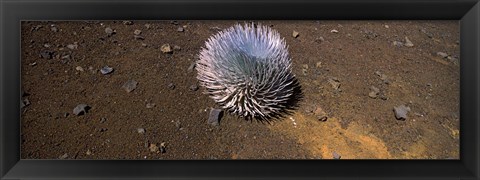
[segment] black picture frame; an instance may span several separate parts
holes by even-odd
[[[172,179],[285,179],[457,179],[479,179],[479,131],[479,109],[480,87],[479,82],[480,62],[480,3],[476,0],[392,0],[388,1],[376,0],[315,0],[184,0],[163,0],[159,1],[145,0],[134,1],[80,0],[0,0],[1,43],[0,80],[0,179],[86,179],[90,178],[129,179]],[[241,160],[169,161],[136,160],[20,160],[20,21],[25,20],[93,20],[148,20],[171,19],[235,19],[306,20],[310,19],[323,20],[355,20],[359,19],[370,20],[460,20],[461,28],[461,97],[460,105],[461,131],[460,160]]]

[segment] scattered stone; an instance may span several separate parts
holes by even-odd
[[[126,25],[133,25],[133,21],[123,21],[123,24]]]
[[[171,21],[170,23],[174,25],[178,25],[179,23],[175,20]]]
[[[323,122],[327,121],[328,117],[327,114],[321,107],[317,106],[313,112],[315,116],[316,116],[318,120]]]
[[[83,72],[84,70],[81,66],[77,66],[76,69],[78,71],[79,71]]]
[[[69,115],[69,113],[67,112],[65,113],[64,114],[64,118],[67,118]]]
[[[192,70],[196,67],[196,63],[193,62],[193,64],[192,62],[188,69],[189,72],[194,71]]]
[[[73,110],[73,114],[74,114],[78,116],[82,115],[87,113],[90,108],[87,104],[80,104],[76,106]]]
[[[180,51],[181,49],[181,47],[177,45],[176,45],[172,48],[176,51]]]
[[[334,90],[338,90],[339,89],[341,85],[340,81],[336,78],[334,77],[332,77],[327,80],[331,85]]]
[[[395,116],[397,120],[406,120],[407,118],[407,114],[411,109],[408,107],[404,105],[399,105],[401,106],[394,107],[394,110]]]
[[[143,32],[141,30],[137,29],[135,30],[134,31],[134,35],[139,35]]]
[[[182,27],[178,27],[177,30],[179,32],[184,32],[184,28]]]
[[[448,54],[443,52],[439,52],[435,53],[439,56],[441,56],[443,58],[447,58],[448,56]]]
[[[329,32],[333,33],[338,33],[339,31],[334,29]]]
[[[207,123],[216,126],[220,125],[219,124],[220,118],[222,111],[221,109],[217,109],[213,108],[214,109],[211,109]]]
[[[407,38],[409,37],[405,37],[405,44],[403,44],[407,47],[412,47],[415,45]]]
[[[168,88],[173,89],[171,90],[175,89],[175,85],[173,83],[169,83],[168,86]]]
[[[145,43],[142,43],[141,46],[143,47],[147,47],[149,46]]]
[[[31,104],[29,100],[28,99],[24,99],[23,102],[25,106],[27,106]]]
[[[139,134],[144,134],[145,133],[145,129],[143,128],[138,128],[137,131]]]
[[[318,37],[320,38],[316,38],[315,41],[316,42],[320,42],[320,43],[325,41],[326,40],[322,37]]]
[[[158,153],[159,151],[159,149],[156,144],[150,144],[149,148],[151,152],[155,152]]]
[[[135,89],[136,89],[138,82],[137,82],[134,80],[128,80],[127,83],[126,81],[122,87],[125,91],[129,93],[133,91]]]
[[[320,61],[316,63],[316,68],[321,68],[322,66],[322,61],[321,63]]]
[[[105,118],[101,118],[100,123],[102,123],[106,122],[107,119]]]
[[[78,48],[78,44],[75,42],[76,43],[67,45],[67,48],[71,49],[72,50],[73,50]]]
[[[108,130],[107,128],[102,128],[98,130],[100,131],[98,132],[104,132]]]
[[[31,31],[37,31],[42,28],[44,27],[41,25],[37,25],[33,27],[32,27]]]
[[[384,74],[379,71],[376,71],[375,74],[379,76],[382,81],[386,84],[388,84],[391,82],[388,80],[388,76]]]
[[[166,143],[164,142],[162,142],[160,147],[160,151],[161,153],[165,153],[166,151]]]
[[[196,91],[200,88],[195,84],[193,85],[192,85],[188,88],[192,91]]]
[[[91,155],[92,153],[89,148],[86,152],[86,155]]]
[[[383,26],[388,29],[390,27],[387,25]]]
[[[333,158],[336,159],[340,159],[341,157],[341,155],[337,154],[339,153],[333,152]]]
[[[58,28],[55,26],[53,24],[51,28],[50,28],[52,32],[58,32]]]
[[[144,26],[148,29],[150,29],[151,28],[151,24],[145,24]]]
[[[47,43],[43,45],[45,46],[43,47],[47,48],[51,47],[51,45]]]
[[[64,154],[60,156],[59,155],[59,159],[67,159],[69,157],[68,154],[69,153],[66,153]]]
[[[146,108],[150,109],[156,106],[156,104],[154,103],[147,103],[146,106]]]
[[[143,40],[146,39],[142,36],[138,35],[134,35],[134,39],[139,40]]]
[[[172,53],[173,52],[171,46],[168,44],[163,44],[160,49],[162,49],[160,50],[164,53]]]
[[[108,66],[104,66],[104,67],[100,69],[100,72],[104,75],[106,75],[112,73],[114,69]]]
[[[114,33],[115,35],[115,31],[109,27],[108,27],[106,28],[105,29],[105,33],[109,36],[113,35]]]
[[[53,51],[47,50],[43,50],[40,52],[40,56],[45,59],[52,59],[55,52]]]
[[[369,97],[374,99],[377,98],[378,95],[380,91],[377,87],[373,86],[370,87],[371,92],[369,93]]]
[[[394,41],[393,44],[395,46],[399,47],[403,46],[403,43],[398,41]]]
[[[296,38],[299,36],[299,32],[295,31],[293,31],[292,35],[295,39]]]

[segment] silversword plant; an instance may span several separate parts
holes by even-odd
[[[214,35],[207,40],[205,46],[201,50],[196,66],[198,73],[197,77],[201,86],[205,87],[204,93],[208,94],[213,100],[223,108],[244,117],[250,117],[269,118],[276,114],[280,113],[286,107],[288,100],[292,97],[294,86],[294,76],[291,71],[291,60],[288,52],[288,48],[285,41],[278,32],[266,26],[258,26],[246,24],[244,25],[237,24]]]

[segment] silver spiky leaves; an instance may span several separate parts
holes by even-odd
[[[285,41],[278,32],[266,26],[257,26],[245,24],[244,26],[238,24],[234,26],[224,30],[209,38],[200,53],[196,68],[198,72],[197,78],[200,82],[201,86],[205,87],[205,93],[210,95],[213,100],[223,108],[244,117],[253,117],[268,118],[275,114],[280,113],[286,106],[287,102],[291,97],[293,93],[293,83],[294,77],[291,71],[291,62]]]

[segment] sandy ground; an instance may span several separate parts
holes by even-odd
[[[287,42],[293,65],[293,71],[301,86],[303,96],[293,111],[281,118],[270,121],[250,121],[225,113],[217,127],[207,123],[210,108],[216,107],[214,101],[202,93],[203,89],[193,90],[189,87],[197,84],[196,71],[190,67],[197,60],[200,49],[208,38],[220,30],[234,25],[238,21],[100,21],[44,22],[22,22],[22,99],[26,105],[21,112],[21,158],[26,159],[333,159],[459,159],[459,53],[459,21],[260,21],[256,23],[267,25],[280,32]],[[405,120],[396,120],[394,108],[403,105],[410,109]],[[87,113],[79,116],[73,114],[73,109],[80,104],[87,104],[90,108]],[[122,87],[130,79],[138,83],[133,91],[127,92]],[[104,75],[99,70],[106,65],[114,69],[112,73]],[[163,44],[169,44],[174,52],[170,54],[161,51]],[[293,37],[293,31],[298,32],[298,37]]]

